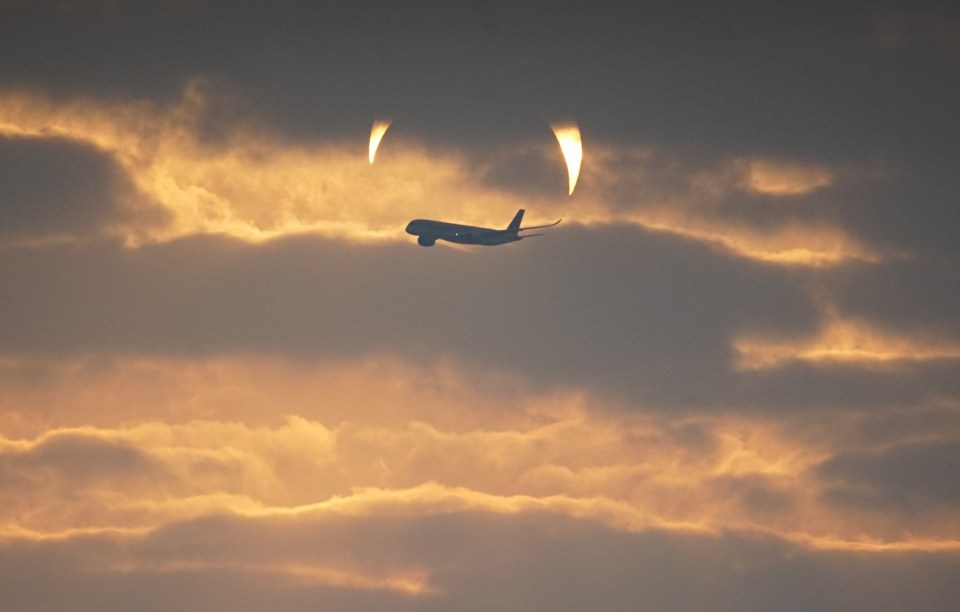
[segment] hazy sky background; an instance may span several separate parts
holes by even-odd
[[[954,610],[960,593],[960,73],[960,10],[919,2],[700,3],[460,2],[0,1],[0,610],[700,610]],[[520,207],[531,224],[565,219],[541,237],[495,248],[422,248],[402,230],[413,217],[503,227]],[[569,197],[564,163],[548,123],[576,120],[586,154],[577,190]],[[373,121],[394,120],[371,166],[366,143]]]

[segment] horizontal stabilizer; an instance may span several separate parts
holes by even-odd
[[[562,220],[562,218],[554,222],[549,224],[535,226],[531,226],[524,228],[518,228],[518,231],[525,231],[529,230],[536,229],[551,227],[558,225]]]

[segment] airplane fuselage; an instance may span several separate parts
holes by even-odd
[[[422,246],[433,246],[438,239],[458,244],[471,245],[493,246],[518,241],[531,235],[520,235],[521,231],[555,226],[560,220],[552,224],[522,228],[521,224],[525,211],[520,209],[505,229],[489,228],[423,219],[417,219],[410,222],[406,228],[406,232],[418,237],[418,243]]]
[[[410,221],[405,231],[418,237],[418,243],[424,246],[429,246],[439,239],[458,244],[492,246],[513,242],[521,239],[517,231],[506,232],[501,230],[422,219]]]

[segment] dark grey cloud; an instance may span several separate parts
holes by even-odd
[[[870,268],[840,267],[837,275],[884,275],[911,261],[945,273],[944,263],[956,259],[960,246],[960,208],[954,204],[960,200],[960,184],[955,179],[957,168],[953,165],[906,159],[901,154],[889,157],[867,153],[829,163],[810,155],[794,157],[777,153],[759,157],[739,156],[728,150],[711,150],[699,147],[658,147],[647,143],[606,155],[596,166],[599,170],[593,175],[589,166],[580,183],[595,190],[606,205],[617,211],[646,210],[670,206],[725,225],[767,233],[800,224],[834,228],[879,251],[891,266]],[[822,172],[826,183],[807,192],[789,195],[752,192],[748,185],[750,160],[782,165],[785,169],[805,167]],[[534,164],[519,166],[538,178]]]
[[[545,383],[566,382],[631,395],[634,399],[708,406],[733,400],[735,387],[731,372],[730,337],[741,330],[775,330],[785,333],[812,333],[818,317],[801,283],[790,273],[728,257],[671,236],[628,229],[561,228],[547,236],[504,247],[467,253],[437,247],[429,251],[412,243],[367,247],[310,238],[287,239],[256,246],[223,238],[199,237],[132,250],[105,243],[81,247],[8,251],[0,264],[5,310],[0,345],[2,352],[64,355],[95,352],[203,355],[253,351],[308,356],[398,353],[421,361],[450,356],[464,362],[508,368]]]
[[[632,229],[561,227],[548,236],[509,246],[466,253],[438,247],[428,251],[412,243],[365,247],[304,237],[251,245],[225,238],[198,237],[131,250],[110,243],[39,250],[8,250],[0,265],[5,310],[0,347],[6,353],[69,355],[86,353],[204,355],[257,352],[308,357],[349,356],[386,352],[425,362],[449,356],[463,363],[506,368],[544,384],[567,383],[627,397],[643,404],[696,407],[745,406],[778,410],[905,405],[958,392],[955,362],[919,364],[893,372],[850,366],[794,366],[752,373],[734,373],[731,339],[744,331],[808,337],[816,333],[820,315],[807,289],[806,275],[730,257],[675,237]]]
[[[330,520],[210,517],[170,526],[143,537],[114,538],[102,535],[24,544],[13,541],[0,545],[0,560],[10,569],[0,577],[5,604],[22,611],[55,609],[65,605],[74,610],[169,607],[187,611],[209,609],[211,603],[240,611],[269,608],[285,611],[324,609],[478,610],[523,609],[583,610],[601,602],[606,610],[666,609],[679,610],[846,610],[863,606],[873,610],[952,610],[960,591],[954,579],[960,559],[950,553],[895,553],[871,554],[806,550],[773,538],[756,538],[734,533],[710,536],[655,532],[635,534],[613,531],[591,521],[569,519],[547,513],[507,516],[463,512],[405,519],[379,516]],[[441,592],[424,598],[318,585],[243,570],[242,565],[277,562],[330,563],[367,572],[410,567],[431,569],[431,584]],[[175,571],[150,571],[149,566],[179,561],[188,564]],[[109,572],[110,564],[127,569]],[[131,559],[141,566],[123,566]]]
[[[820,468],[820,474],[828,479],[835,479],[839,483],[828,489],[827,498],[835,503],[893,508],[912,517],[941,504],[960,505],[960,482],[956,477],[960,464],[960,443],[949,441],[902,443],[881,451],[845,453],[827,460]]]
[[[945,398],[945,401],[928,406],[900,406],[892,409],[871,411],[862,415],[854,428],[846,427],[841,431],[848,444],[869,448],[880,448],[903,444],[907,442],[925,439],[960,439],[960,412],[949,398]]]
[[[757,516],[769,517],[782,516],[785,512],[793,510],[796,504],[794,492],[776,482],[776,478],[753,475],[749,476],[728,476],[716,478],[709,482],[708,486],[716,490],[716,499],[736,499],[745,508]]]
[[[39,486],[55,486],[61,482],[69,482],[71,486],[138,479],[146,483],[162,473],[163,469],[157,461],[130,444],[80,433],[60,433],[47,438],[28,450],[17,450],[0,453],[0,482],[9,492],[14,484],[22,486],[30,481]]]
[[[173,608],[186,611],[210,610],[210,606],[238,611],[272,609],[290,612],[316,610],[319,601],[326,609],[341,610],[411,609],[412,600],[390,593],[306,586],[293,580],[280,580],[272,574],[260,575],[220,568],[131,571],[122,567],[110,567],[110,562],[121,563],[129,560],[122,540],[101,535],[75,538],[58,544],[49,543],[3,542],[0,546],[0,563],[16,569],[0,578],[4,591],[2,610],[33,612],[69,609],[79,612],[90,610],[123,610],[132,605],[144,610],[163,610]],[[198,559],[180,557],[188,564]]]
[[[54,237],[89,237],[99,235],[104,228],[112,224],[132,221],[145,226],[163,221],[163,214],[149,207],[111,156],[88,145],[60,139],[0,138],[0,239],[30,239]]]
[[[908,159],[899,153],[885,161],[886,168],[882,168],[874,176],[840,185],[826,194],[822,206],[839,224],[873,243],[889,246],[905,255],[926,260],[935,265],[941,264],[944,259],[955,260],[960,252],[960,208],[956,204],[960,199],[960,183],[956,179],[958,169],[956,152],[944,152],[946,157],[929,160]]]
[[[480,180],[485,184],[497,189],[518,194],[528,202],[530,208],[547,207],[559,195],[563,194],[567,183],[567,173],[564,160],[558,147],[553,155],[545,155],[542,149],[555,144],[548,123],[543,121],[540,143],[544,148],[530,147],[502,149],[495,154],[487,155],[478,155],[475,161]]]
[[[960,337],[960,290],[960,270],[955,259],[928,254],[904,260],[893,261],[880,265],[835,270],[822,275],[822,282],[841,312],[854,312],[883,328],[911,328],[935,341],[954,341]]]
[[[807,409],[853,410],[892,409],[939,401],[956,396],[960,391],[958,372],[960,368],[955,361],[911,364],[901,363],[894,369],[865,367],[860,364],[834,364],[814,365],[803,363],[790,364],[778,369],[742,373],[737,376],[737,403],[746,406],[754,402],[769,407],[775,406],[784,411],[801,411]]]
[[[107,3],[5,2],[0,49],[7,60],[0,74],[1,82],[66,93],[82,91],[119,96],[174,100],[187,79],[198,76],[230,82],[256,113],[293,136],[310,137],[364,128],[374,114],[384,111],[408,122],[429,141],[456,142],[469,149],[476,141],[524,138],[532,119],[551,113],[573,114],[599,139],[707,144],[727,150],[836,156],[867,151],[906,151],[929,159],[929,152],[956,152],[957,133],[952,114],[959,91],[956,58],[950,53],[915,53],[907,46],[883,45],[883,23],[904,14],[919,22],[943,23],[957,18],[956,11],[904,2],[814,2],[794,7],[756,1],[732,7],[697,2],[605,3],[602,9],[584,2],[281,3],[233,2],[111,2]]]
[[[94,501],[103,490],[125,490],[129,493],[148,490],[167,480],[169,473],[162,463],[129,443],[78,432],[64,432],[51,435],[28,449],[4,448],[0,455],[0,501],[6,519],[29,516],[37,524],[42,524],[51,517],[64,513],[74,518],[84,516],[94,524],[99,524],[106,517]]]

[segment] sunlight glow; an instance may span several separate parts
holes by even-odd
[[[372,126],[369,144],[369,163],[373,165],[377,150],[382,139],[392,122],[392,120],[375,120]]]
[[[559,143],[568,171],[569,190],[568,195],[572,195],[578,180],[583,156],[580,130],[576,123],[552,123],[551,127]]]

